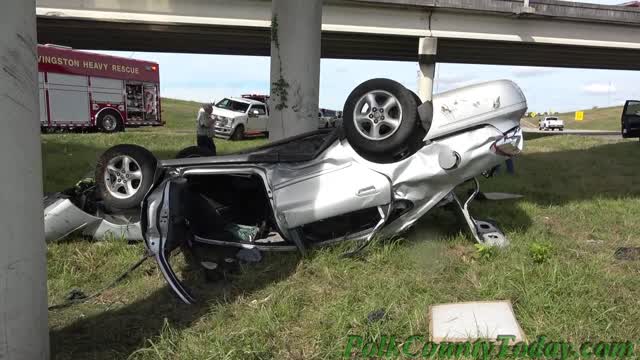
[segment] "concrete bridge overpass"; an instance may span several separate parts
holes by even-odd
[[[437,61],[443,62],[621,69],[640,69],[640,9],[615,6],[607,6],[550,0],[534,0],[526,9],[522,0],[325,0],[322,11],[321,57],[333,58],[417,61],[418,39],[422,37],[438,37]],[[110,0],[37,0],[38,41],[42,43],[54,43],[88,49],[255,55],[270,56],[271,1],[257,0],[189,0],[128,1]]]

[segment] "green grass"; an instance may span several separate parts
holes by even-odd
[[[609,107],[586,110],[584,110],[584,120],[580,121],[575,121],[575,112],[564,113],[557,115],[560,119],[564,120],[565,128],[570,129],[593,130],[620,130],[621,122],[622,106],[617,106],[613,107]],[[539,117],[529,119],[524,119],[529,123],[537,127]]]
[[[515,192],[526,196],[522,201],[474,202],[473,213],[479,218],[494,218],[513,242],[509,248],[483,258],[454,216],[443,210],[433,211],[399,239],[374,244],[361,259],[342,259],[343,246],[316,251],[304,258],[284,254],[268,255],[261,264],[244,268],[228,282],[207,283],[199,272],[184,265],[181,254],[175,255],[179,272],[201,301],[197,305],[184,306],[171,294],[154,263],[147,262],[120,285],[88,303],[49,313],[52,352],[56,359],[340,359],[348,334],[366,335],[371,338],[392,334],[401,338],[429,332],[428,306],[441,302],[510,299],[523,330],[532,341],[538,334],[570,342],[639,339],[640,261],[617,261],[612,256],[618,246],[640,246],[640,182],[637,173],[640,161],[630,154],[637,150],[637,142],[598,138],[566,136],[542,138],[526,141],[524,154],[515,161],[517,175],[483,180],[483,190]],[[72,287],[90,292],[109,282],[143,253],[143,246],[114,239],[98,242],[74,238],[48,246],[49,303],[60,302]],[[158,132],[139,131],[116,135],[66,135],[44,136],[45,150],[67,148],[75,155],[61,158],[50,155],[45,156],[46,183],[51,188],[76,181],[75,166],[88,166],[100,149],[119,141],[136,141],[168,154],[189,143],[191,134],[178,139],[170,129]],[[380,322],[368,323],[367,314],[382,308],[388,314]],[[218,143],[226,150],[250,143]],[[78,150],[91,150],[93,155],[77,158]]]

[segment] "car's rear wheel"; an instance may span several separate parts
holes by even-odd
[[[370,161],[386,163],[402,160],[419,149],[423,142],[426,132],[421,123],[417,109],[418,104],[415,95],[399,83],[388,79],[372,79],[361,84],[352,91],[345,103],[343,114],[343,125],[348,140],[351,145],[361,156]]]
[[[136,145],[123,144],[112,147],[105,151],[99,159],[95,173],[95,179],[98,195],[103,201],[105,208],[111,212],[138,207],[152,185],[157,161],[153,154],[144,148]]]

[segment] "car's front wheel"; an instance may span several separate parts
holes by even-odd
[[[426,135],[426,131],[423,127],[417,111],[418,104],[413,93],[398,82],[388,79],[372,79],[361,84],[352,91],[345,103],[343,114],[343,126],[349,143],[361,156],[370,161],[386,163],[399,161],[412,154],[420,148]]]
[[[244,125],[242,124],[240,124],[236,126],[230,138],[235,141],[241,140],[244,139]]]

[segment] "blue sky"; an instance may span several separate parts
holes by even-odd
[[[439,92],[472,83],[503,78],[514,80],[521,86],[527,97],[530,110],[539,112],[548,111],[565,111],[622,104],[626,99],[640,98],[640,72],[604,70],[524,67],[457,64],[442,63],[437,65],[435,91]],[[243,93],[269,93],[269,57],[184,54],[115,52],[111,51],[106,53],[155,61],[160,64],[162,96],[203,102],[217,100],[226,96],[237,96]],[[320,96],[320,107],[341,109],[350,91],[361,82],[374,77],[385,77],[395,79],[414,91],[417,86],[417,63],[407,62],[371,61],[323,59],[321,63]],[[605,4],[618,4],[625,0],[612,0],[582,1]]]

